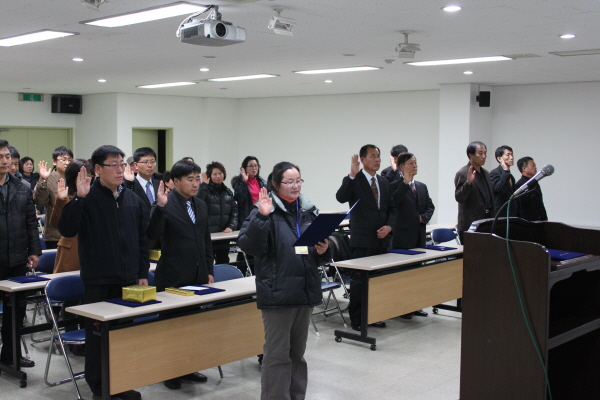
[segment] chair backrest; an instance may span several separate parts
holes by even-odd
[[[77,300],[82,298],[84,294],[84,287],[80,276],[78,275],[73,275],[60,277],[50,280],[46,286],[45,292],[49,300],[64,302]]]
[[[42,272],[48,274],[52,273],[54,269],[54,266],[57,253],[57,250],[43,252],[39,258],[39,262],[36,268],[37,272]]]
[[[148,285],[151,286],[155,286],[155,275],[153,271],[148,271]]]
[[[431,233],[431,237],[434,243],[441,243],[456,240],[456,234],[453,230],[445,228],[441,228],[437,229],[434,229]]]
[[[41,235],[39,238],[40,242],[41,248],[41,250],[47,250],[47,248],[45,240]]]
[[[234,266],[225,264],[214,265],[214,282],[218,282],[236,279],[243,278],[244,276],[240,270]]]

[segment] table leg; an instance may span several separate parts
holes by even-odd
[[[109,362],[109,322],[95,322],[101,326],[100,327],[99,332],[101,336],[101,346],[102,352],[101,359],[102,381],[102,400],[111,400],[110,389]]]
[[[21,337],[20,330],[17,326],[17,307],[22,299],[19,292],[9,294],[4,294],[9,297],[11,316],[11,321],[12,325],[11,329],[12,345],[12,365],[8,365],[0,362],[0,370],[20,379],[20,387],[23,388],[27,386],[27,374],[20,369],[20,358],[18,355],[19,346],[21,345]],[[6,309],[5,314],[6,316]]]

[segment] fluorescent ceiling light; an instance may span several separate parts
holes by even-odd
[[[444,65],[461,64],[472,63],[485,62],[496,61],[511,60],[513,59],[508,57],[502,56],[495,56],[491,57],[486,57],[470,58],[458,59],[442,60],[432,61],[412,62],[408,62],[405,64],[416,66],[429,66]]]
[[[137,86],[135,87],[142,88],[155,88],[172,87],[177,86],[194,85],[198,83],[194,82],[174,82],[172,83],[154,84]]]
[[[2,39],[0,39],[0,46],[7,47],[42,41],[52,39],[64,37],[74,35],[78,35],[78,33],[70,32],[66,32],[47,30],[41,30],[43,31],[34,32],[11,37]]]
[[[465,71],[464,70],[463,74],[468,75],[474,74],[473,73],[473,71],[467,71],[469,70]]]
[[[591,55],[595,55],[600,54],[600,49],[588,49],[590,50],[585,50],[565,51],[553,52],[549,52],[549,54],[551,54],[559,56],[572,56]]]
[[[209,81],[218,82],[231,81],[245,80],[256,79],[269,78],[273,77],[277,77],[280,75],[266,74],[258,74],[257,75],[239,76],[235,77],[215,78],[206,80]]]
[[[461,10],[462,8],[459,6],[445,6],[447,7],[443,7],[442,9],[447,12],[456,12]]]
[[[204,67],[199,69],[201,70],[199,71],[204,72],[208,72],[209,70],[209,68]]]
[[[560,35],[560,38],[567,39],[571,39],[576,37],[576,35],[572,34],[564,34]]]
[[[72,59],[72,60],[76,62],[81,62],[85,60],[82,58],[77,57]]]
[[[292,71],[299,74],[323,74],[330,73],[349,72],[366,71],[382,69],[379,67],[362,66],[360,67],[337,68],[331,69],[312,70],[300,71]]]
[[[79,23],[104,27],[117,27],[129,25],[167,18],[186,14],[190,14],[207,8],[206,6],[182,1],[165,5],[136,11],[129,13],[116,15],[99,19],[87,20]]]
[[[106,79],[98,79],[98,82],[103,83],[107,82],[106,81]]]

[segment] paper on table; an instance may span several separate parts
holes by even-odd
[[[195,291],[199,291],[212,289],[208,287],[189,285],[191,286],[186,286],[179,288],[181,289]]]

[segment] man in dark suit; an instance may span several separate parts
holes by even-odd
[[[487,157],[487,149],[486,144],[476,141],[469,144],[467,148],[467,155],[470,161],[456,173],[454,181],[455,185],[455,198],[458,203],[458,225],[459,235],[462,243],[463,237],[463,232],[469,229],[472,222],[481,219],[492,218],[495,214],[493,195],[493,186],[488,171],[483,168]]]
[[[540,185],[538,181],[534,179],[533,186],[529,192],[525,194],[518,199],[519,206],[518,211],[518,217],[531,221],[547,221],[548,219],[547,213],[544,204]],[[516,183],[515,187],[518,188],[522,186],[537,173],[537,168],[534,160],[530,157],[523,157],[517,161],[517,166],[522,175],[521,179]]]
[[[393,147],[390,152],[390,160],[391,166],[386,168],[381,172],[381,176],[386,178],[390,183],[400,180],[402,180],[402,174],[398,166],[398,157],[404,153],[408,152],[407,146],[400,144]]]
[[[180,287],[190,285],[200,285],[214,282],[213,261],[213,253],[208,223],[208,213],[206,204],[195,196],[200,186],[200,168],[197,164],[187,161],[180,161],[175,163],[170,172],[174,183],[174,188],[168,195],[164,189],[164,183],[160,182],[157,194],[157,200],[152,209],[147,231],[148,237],[155,240],[161,238],[162,248],[156,271],[155,280],[157,290],[162,291],[167,287]],[[170,389],[181,389],[181,379],[199,382],[207,381],[207,377],[197,372],[165,381],[164,385]]]
[[[154,150],[148,147],[144,147],[136,149],[133,156],[133,163],[136,170],[137,168],[137,175],[134,174],[129,164],[124,174],[124,186],[134,192],[138,196],[142,203],[143,207],[145,222],[148,222],[152,205],[156,201],[158,188],[162,178],[160,174],[155,174],[156,164],[156,154]],[[149,249],[160,248],[160,242],[153,240],[149,240]]]
[[[376,174],[380,167],[381,161],[379,148],[370,144],[362,147],[358,155],[352,157],[350,174],[344,178],[340,187],[336,194],[336,199],[341,203],[349,202],[350,207],[360,200],[350,214],[350,244],[352,252],[352,258],[357,258],[380,254],[384,253],[389,246],[390,220],[389,184],[387,180]],[[361,311],[361,288],[360,271],[353,270],[351,274],[350,299],[349,310],[352,328],[360,331]],[[370,325],[377,327],[385,327],[385,322],[378,322]],[[364,169],[360,170],[359,155]]]
[[[497,148],[495,152],[495,157],[499,164],[498,167],[490,171],[490,177],[494,190],[494,205],[496,212],[508,201],[516,189],[516,181],[509,168],[514,165],[514,158],[512,148],[506,145],[504,145]],[[517,216],[517,202],[511,202],[510,216]],[[507,216],[505,212],[500,217]]]

